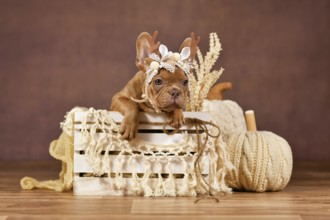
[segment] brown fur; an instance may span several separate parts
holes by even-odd
[[[139,35],[136,44],[137,54],[136,65],[140,70],[127,84],[121,91],[113,96],[110,110],[120,112],[124,117],[120,129],[120,133],[124,139],[130,140],[135,138],[138,126],[138,116],[140,111],[151,112],[155,112],[155,110],[149,102],[139,103],[135,102],[130,98],[140,99],[142,95],[146,77],[145,70],[150,65],[151,59],[147,58],[149,53],[156,53],[159,46],[159,42],[154,42],[157,35],[157,31],[152,36],[145,32]],[[175,73],[171,73],[165,69],[161,69],[159,73],[154,77],[148,88],[147,92],[149,97],[155,100],[155,104],[161,111],[166,112],[170,119],[170,126],[177,128],[181,127],[184,122],[184,119],[182,111],[185,105],[185,101],[188,94],[188,87],[183,82],[188,79],[184,72],[180,68],[176,68]],[[192,33],[191,38],[186,38],[180,48],[189,46],[191,50],[191,54],[190,58],[192,59],[196,53],[196,49],[199,37],[196,40]],[[155,81],[160,78],[164,83],[161,85],[156,85]]]

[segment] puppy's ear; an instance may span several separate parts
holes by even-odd
[[[181,50],[185,47],[190,47],[190,60],[193,60],[196,54],[197,48],[197,44],[199,43],[200,39],[200,37],[195,38],[195,34],[193,33],[191,33],[191,37],[186,38],[180,47],[179,52],[181,52]]]
[[[147,66],[145,62],[145,60],[149,55],[150,54],[156,52],[160,44],[160,42],[155,43],[155,40],[158,34],[158,31],[155,31],[152,37],[149,33],[145,32],[141,33],[137,39],[136,44],[136,62],[135,62],[137,67],[142,70],[145,71]]]

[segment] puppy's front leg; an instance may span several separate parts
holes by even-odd
[[[170,125],[175,128],[177,128],[177,129],[181,127],[184,123],[185,122],[183,113],[182,109],[177,109],[173,111],[169,113],[168,114],[169,118],[170,116]]]
[[[124,117],[119,131],[122,136],[123,139],[130,140],[135,138],[137,131],[139,120],[138,122],[139,114],[139,109],[137,104],[129,99],[125,97],[119,96],[114,96],[112,101],[111,108],[109,108],[113,111],[117,111],[121,113]]]

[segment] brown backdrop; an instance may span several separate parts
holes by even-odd
[[[140,32],[158,30],[160,39],[172,50],[177,50],[182,41],[192,30],[202,37],[200,48],[205,52],[208,47],[208,34],[215,31],[219,34],[223,50],[216,68],[225,67],[225,72],[220,81],[232,81],[235,88],[226,94],[225,98],[235,100],[245,109],[252,109],[256,110],[257,122],[260,130],[270,130],[286,138],[292,146],[295,160],[330,160],[330,118],[329,113],[330,101],[330,2],[321,0],[259,1],[255,0],[229,1],[154,1],[126,1],[122,0],[112,1],[32,1],[1,0],[0,6],[0,92],[1,97],[0,122],[0,160],[14,160],[49,159],[48,146],[50,141],[58,137],[60,133],[59,123],[63,120],[64,113],[75,106],[82,106],[108,109],[112,95],[124,86],[125,82],[135,74],[135,40]]]

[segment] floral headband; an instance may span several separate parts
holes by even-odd
[[[136,99],[132,97],[130,98],[134,101],[140,103],[149,101],[156,111],[156,112],[160,112],[155,103],[154,100],[150,99],[147,94],[148,87],[152,80],[159,72],[159,70],[163,68],[167,70],[172,73],[176,72],[175,71],[176,67],[178,67],[182,69],[186,75],[188,75],[192,66],[190,60],[188,59],[190,56],[190,47],[185,47],[182,49],[180,54],[176,52],[174,53],[168,50],[168,48],[162,44],[159,46],[159,50],[161,57],[154,53],[148,55],[153,60],[147,68],[146,71],[146,80],[144,89],[144,93],[142,95],[142,99]]]
[[[191,65],[188,59],[190,55],[190,47],[184,47],[179,55],[179,53],[174,53],[168,50],[168,49],[165,45],[161,44],[159,47],[159,51],[161,55],[161,57],[154,53],[150,54],[149,57],[154,60],[150,63],[150,65],[146,71],[147,76],[146,81],[149,84],[152,80],[154,76],[158,74],[159,70],[162,68],[164,68],[170,72],[173,73],[175,72],[175,68],[176,66],[182,69],[185,73],[185,74],[189,74],[190,72]]]

